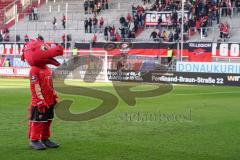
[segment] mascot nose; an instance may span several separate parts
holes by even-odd
[[[59,56],[64,54],[64,48],[63,47],[59,45],[60,46],[56,46],[56,51]]]
[[[48,49],[46,52],[47,53],[43,55],[47,57],[44,58],[52,58],[58,56],[62,56],[64,52],[64,48],[61,46],[56,46],[56,47]]]

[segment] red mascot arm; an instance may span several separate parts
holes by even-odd
[[[39,77],[37,73],[34,69],[31,69],[30,74],[30,85],[32,96],[33,97],[32,100],[32,106],[37,106],[39,111],[39,112],[44,113],[45,113],[46,109],[49,107],[45,101],[41,91],[41,87],[39,81]]]

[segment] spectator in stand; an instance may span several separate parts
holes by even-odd
[[[133,28],[134,32],[136,32],[138,31],[139,22],[137,18],[138,17],[134,17],[133,20],[134,26],[134,30]]]
[[[233,8],[230,0],[228,0],[227,3],[227,10],[228,14],[230,17],[231,18]]]
[[[198,0],[196,1],[187,1],[184,7],[188,12],[187,11],[187,16],[184,17],[184,33],[189,31],[190,30],[192,31],[191,34],[193,33],[193,29],[197,29],[200,34],[201,29],[203,30],[204,36],[207,36],[207,27],[212,25],[212,20],[217,20],[217,23],[219,23],[218,6],[215,1],[206,1]],[[182,10],[181,9],[181,1],[177,1],[167,0],[165,1],[155,0],[155,2],[150,8],[150,9],[145,8],[139,5],[139,6],[132,5],[133,13],[134,16],[136,13],[140,13],[139,11],[143,9],[142,13],[147,10],[154,11],[172,11],[171,15],[167,15],[166,18],[167,23],[169,27],[173,27],[173,29],[179,28],[179,25],[181,25],[182,21],[178,16],[177,10],[178,11]],[[227,8],[232,11],[232,4],[231,6],[230,0],[222,0],[222,3],[226,3]],[[223,15],[225,15],[227,11],[223,11]],[[158,24],[157,28],[159,28],[159,23],[161,22],[158,22]],[[227,15],[229,15],[229,11],[228,10]],[[177,31],[178,36],[180,32]],[[162,26],[160,26],[164,28],[166,27]],[[158,20],[161,21],[161,19]]]
[[[202,33],[204,37],[207,37],[207,27],[206,29],[207,25],[208,19],[207,21],[208,17],[206,16],[202,16],[201,21],[201,25]]]
[[[229,38],[229,26],[227,22],[226,21],[223,25],[223,30],[222,31],[224,40],[225,42],[225,39]]]
[[[66,37],[64,33],[61,38],[62,39],[62,43],[65,43],[66,41]]]
[[[115,35],[116,30],[114,24],[112,27],[112,31]]]
[[[144,25],[143,13],[141,12],[136,14],[136,18],[139,24],[137,25],[143,27]]]
[[[29,36],[26,34],[25,33],[24,40],[25,42],[29,42]]]
[[[106,0],[105,7],[106,9],[110,9],[109,8],[108,0]]]
[[[157,29],[161,30],[159,29],[161,29],[162,20],[161,16],[159,16],[158,21]]]
[[[209,8],[208,15],[208,26],[212,26],[212,23],[214,15],[212,8]]]
[[[121,37],[117,31],[116,36],[116,41],[121,41]]]
[[[94,46],[96,44],[97,40],[97,37],[95,33],[92,38],[92,45]]]
[[[38,9],[39,8],[35,7],[33,9],[33,16],[34,20],[38,20]]]
[[[237,13],[239,13],[240,11],[240,0],[235,0],[235,6],[237,9]]]
[[[199,35],[201,30],[200,29],[200,23],[201,25],[200,20],[198,17],[196,20],[196,30],[198,31]]]
[[[217,24],[219,24],[219,9],[218,5],[215,5],[214,8],[214,19],[217,20]]]
[[[96,16],[94,16],[93,21],[93,32],[96,33],[97,33],[98,19],[97,20]]]
[[[151,34],[150,37],[151,38],[155,41],[157,41],[157,35],[158,35],[155,29]]]
[[[105,27],[104,30],[104,36],[106,41],[110,40],[108,38],[108,27]]]
[[[103,30],[104,20],[102,16],[99,23],[100,34],[101,32],[102,34]]]
[[[115,30],[112,26],[110,32],[110,39],[111,41],[115,41]]]
[[[32,21],[33,19],[33,15],[34,11],[33,8],[29,8],[29,21]]]
[[[176,11],[175,10],[172,14],[172,18],[171,16],[172,20],[173,28],[177,28],[178,22],[178,15]]]
[[[132,19],[132,17],[130,13],[129,12],[126,18],[127,22],[130,23]]]
[[[106,0],[84,0],[83,6],[84,8],[85,14],[88,14],[90,9],[90,13],[94,14],[95,15],[99,14],[102,11],[100,10],[108,9],[108,1]]]
[[[171,16],[172,15],[168,15],[167,17],[166,15],[166,23],[168,24],[166,24],[169,29],[172,25]]]
[[[121,38],[122,40],[125,39],[125,33],[126,33],[124,25],[123,27],[122,25],[120,29],[119,27],[119,29],[121,33]]]
[[[221,15],[224,16],[224,15],[227,16],[228,14],[227,1],[223,0],[221,3],[222,12]]]
[[[120,23],[122,26],[125,25],[126,21],[126,19],[122,16],[121,15],[119,22],[120,20]]]
[[[179,34],[180,33],[176,32],[174,33],[174,37],[173,37],[175,42],[178,42],[179,40]]]
[[[102,7],[101,7],[103,11],[105,8],[105,0],[102,0]]]
[[[181,29],[179,25],[175,30],[176,33],[180,34],[181,33]]]
[[[92,33],[92,19],[90,17],[88,23],[89,29],[89,33]]]
[[[84,22],[85,33],[88,33],[88,29],[89,23],[88,19],[86,18]]]
[[[56,30],[57,28],[57,21],[56,17],[53,17],[53,21],[52,22],[53,26],[53,30]]]
[[[66,17],[63,13],[62,24],[62,25],[65,30],[66,26]]]
[[[162,33],[161,37],[164,41],[168,41],[168,35],[166,31],[164,30]]]
[[[84,0],[84,6],[85,14],[86,14],[90,13],[88,11],[90,4],[89,5],[89,0]]]
[[[0,42],[4,41],[3,40],[3,37],[0,31]]]
[[[168,36],[168,40],[169,42],[173,42],[173,34],[171,30]]]
[[[101,3],[99,1],[96,6],[96,10],[97,14],[99,14],[101,10]]]
[[[218,27],[219,29],[220,34],[220,38],[223,38],[223,32],[224,24],[222,23],[220,23]]]
[[[92,13],[94,13],[94,6],[95,8],[94,1],[92,0],[90,0],[90,6],[89,4],[91,12]]]

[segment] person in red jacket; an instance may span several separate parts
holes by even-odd
[[[200,35],[200,29],[201,23],[198,17],[196,20],[196,29],[199,33]]]
[[[25,44],[23,51],[22,60],[26,60],[31,67],[30,72],[30,85],[31,93],[32,97],[31,102],[29,109],[30,113],[29,126],[29,134],[28,134],[30,141],[30,148],[37,150],[43,150],[47,148],[45,147],[52,148],[56,148],[60,146],[57,143],[53,142],[49,139],[51,134],[50,130],[50,126],[52,122],[54,115],[54,107],[58,101],[58,97],[53,87],[52,76],[52,70],[46,65],[49,64],[57,66],[61,64],[53,58],[55,57],[63,55],[63,47],[58,45],[54,45],[50,46],[50,45],[42,41],[37,39],[38,40],[33,40]]]
[[[224,23],[222,31],[223,33],[223,38],[228,38],[229,34],[229,27],[227,23]]]

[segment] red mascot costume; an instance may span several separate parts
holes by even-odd
[[[55,148],[59,147],[59,145],[49,140],[50,134],[50,127],[52,120],[54,116],[54,107],[58,101],[57,95],[53,87],[52,80],[52,70],[46,65],[49,64],[57,66],[61,64],[55,60],[54,57],[63,55],[63,47],[58,45],[52,46],[40,40],[33,40],[25,44],[23,51],[22,60],[26,60],[31,67],[30,74],[30,86],[32,98],[30,107],[29,108],[30,113],[29,130],[30,148],[37,150],[43,150],[47,148]]]

